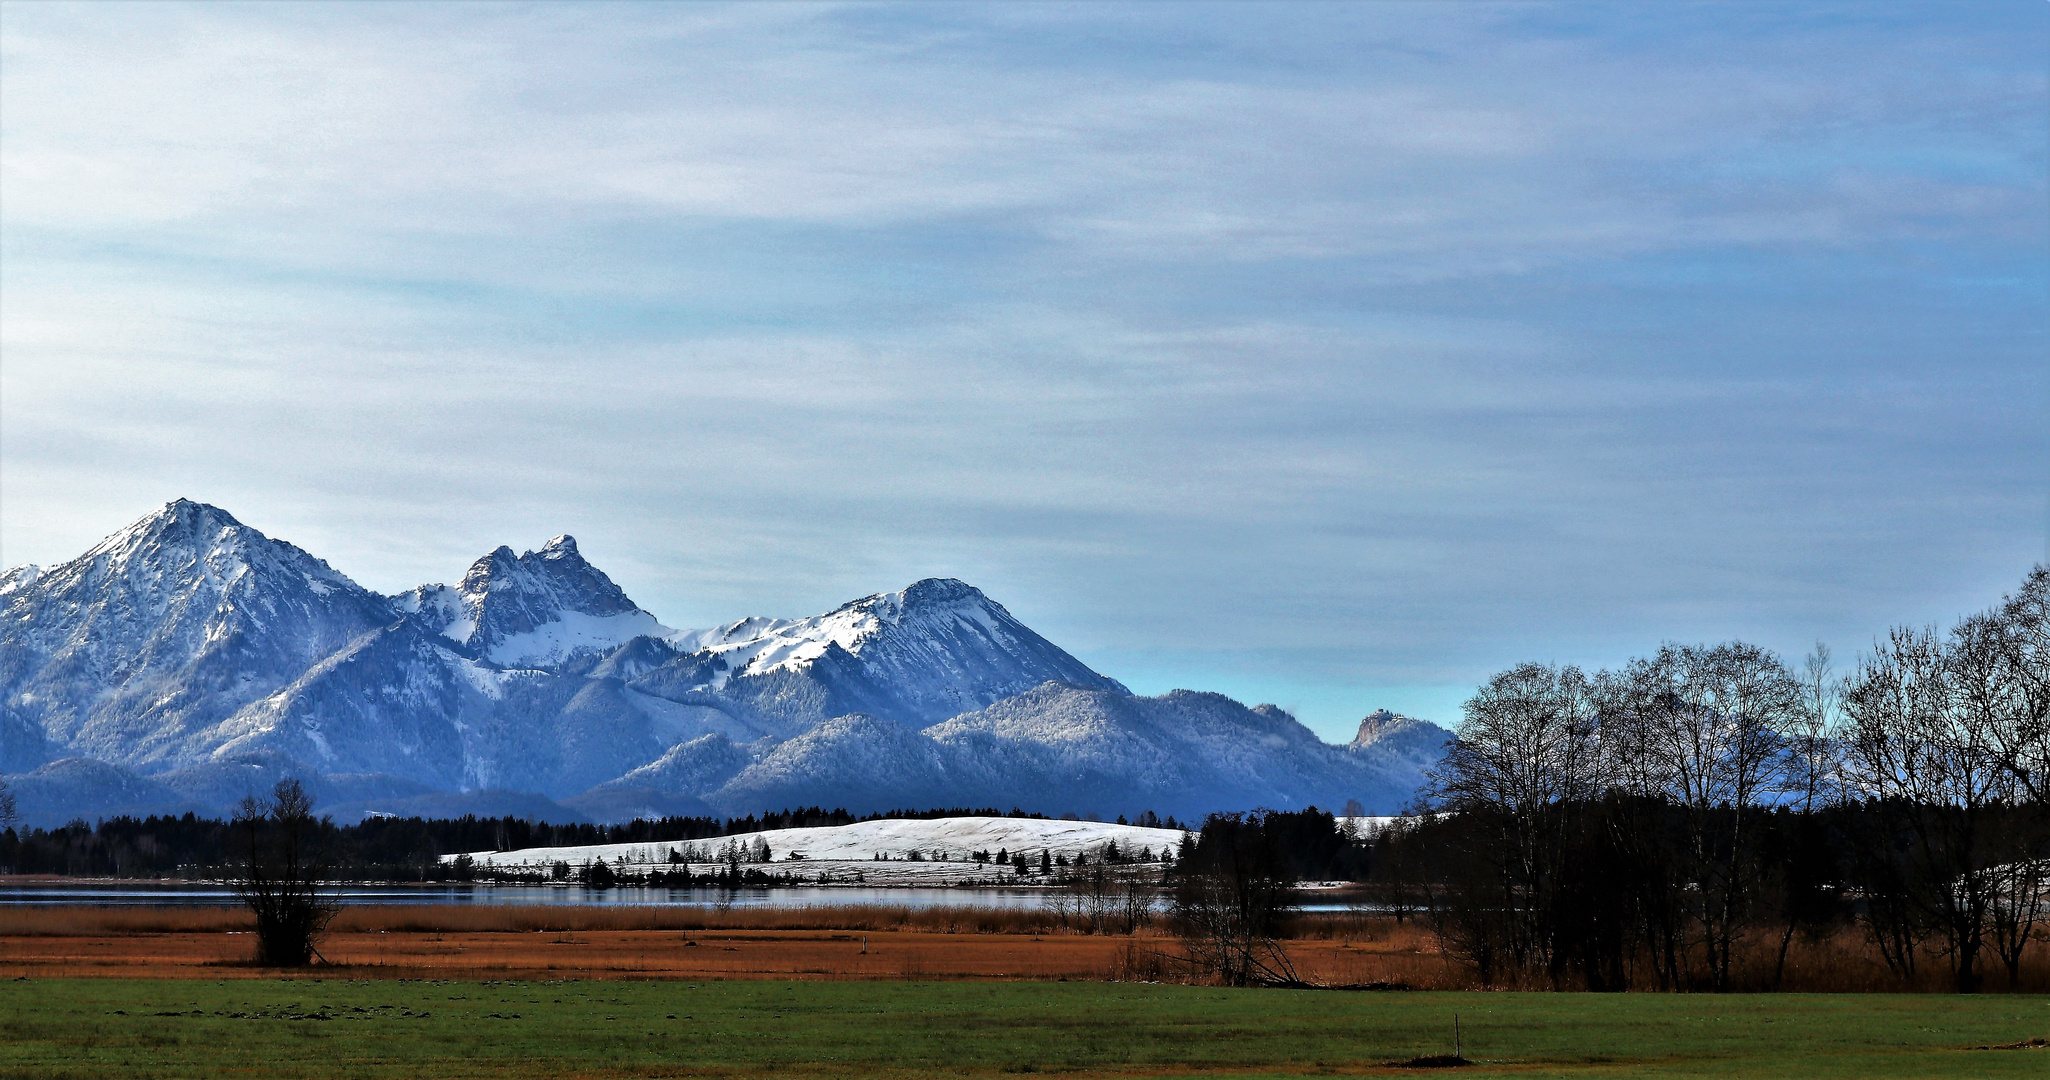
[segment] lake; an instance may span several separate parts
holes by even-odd
[[[334,890],[344,904],[399,905],[420,904],[562,906],[639,906],[700,908],[710,910],[856,906],[930,908],[1034,909],[1046,903],[1047,889],[878,887],[755,887],[742,889],[622,887],[593,890],[574,885],[513,885],[425,884],[421,885],[345,885]],[[115,906],[234,906],[241,903],[228,886],[196,883],[93,881],[76,882],[35,882],[0,885],[0,907],[68,905]],[[1305,911],[1337,911],[1349,905],[1309,896],[1301,906]]]

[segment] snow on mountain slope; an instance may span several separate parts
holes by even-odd
[[[1393,811],[1407,795],[1369,760],[1352,757],[1325,743],[1287,713],[1269,704],[1249,708],[1223,695],[1179,690],[1155,697],[1134,697],[1059,685],[1045,685],[926,729],[925,735],[954,750],[963,767],[981,770],[988,785],[1024,786],[1036,801],[1105,814],[1149,810],[1192,817],[1219,808],[1299,809],[1311,805],[1335,810],[1355,798],[1372,807]]]
[[[713,628],[698,630],[676,631],[663,639],[682,652],[689,653],[773,636],[797,625],[801,620],[783,619],[761,616],[751,616]]]
[[[306,669],[296,680],[193,737],[193,748],[216,760],[267,751],[282,753],[325,772],[390,774],[445,789],[490,786],[490,767],[471,739],[506,693],[507,676],[448,650],[446,642],[404,621],[365,634]]]
[[[1151,810],[1195,819],[1218,809],[1299,809],[1313,805],[1335,811],[1355,799],[1376,812],[1394,812],[1409,799],[1416,785],[1399,769],[1390,771],[1373,753],[1353,753],[1324,743],[1291,716],[1272,706],[1249,708],[1221,695],[1178,691],[1150,698],[1050,682],[920,731],[865,715],[838,716],[778,745],[715,789],[691,791],[724,813],[739,814],[796,805],[830,805],[868,812],[915,806],[1017,806],[1030,811],[1114,816]]]
[[[495,664],[506,667],[554,667],[577,655],[607,650],[642,636],[664,638],[676,633],[633,603],[618,586],[581,556],[573,537],[562,535],[549,540],[540,550],[516,555],[505,545],[475,561],[457,586],[423,585],[394,599],[395,605],[441,635],[470,646]]]
[[[330,772],[377,772],[416,780],[444,791],[511,789],[556,797],[576,794],[642,765],[702,726],[696,710],[640,695],[615,678],[589,678],[521,668],[503,669],[457,652],[454,644],[414,623],[400,622],[363,637],[315,665],[293,684],[248,707],[203,735],[216,757],[274,749]]]
[[[592,790],[636,790],[704,792],[714,790],[752,764],[757,756],[722,733],[710,733],[675,745],[660,758]]]
[[[577,654],[608,649],[642,636],[660,636],[668,631],[649,612],[637,611],[601,616],[566,610],[554,619],[523,633],[505,634],[486,650],[486,656],[499,665],[514,667],[552,667]]]
[[[798,805],[844,805],[861,812],[916,806],[1000,806],[1107,816],[1150,809],[1191,819],[1215,809],[1338,807],[1354,797],[1377,813],[1399,808],[1443,746],[1442,728],[1379,713],[1348,748],[1326,745],[1281,710],[1186,692],[1138,699],[1020,623],[1002,606],[960,580],[929,579],[804,620],[749,618],[703,631],[671,632],[584,559],[567,535],[520,556],[503,547],[477,561],[457,586],[424,586],[396,599],[375,595],[295,546],[268,538],[219,509],[180,499],[124,528],[76,559],[54,568],[16,567],[0,577],[0,766],[17,774],[65,757],[93,758],[148,777],[189,770],[197,793],[258,775],[250,761],[292,761],[318,774],[382,776],[413,791],[535,793],[599,818],[630,811],[749,813]],[[142,798],[101,773],[73,765],[36,781],[46,795],[76,794],[82,815]]]
[[[714,699],[789,726],[792,735],[828,718],[860,712],[917,726],[944,719],[1050,680],[1125,693],[1123,686],[1097,673],[1016,620],[1006,609],[973,587],[954,579],[926,579],[895,593],[870,595],[822,615],[791,621],[754,619],[671,639],[684,645],[706,643],[698,650],[651,674],[639,684],[651,693],[686,701]]]
[[[0,572],[0,597],[4,597],[31,584],[43,575],[41,568],[32,564],[24,564]]]
[[[1016,621],[1004,608],[973,587],[954,579],[925,579],[897,593],[875,594],[846,604],[826,614],[793,621],[745,620],[723,633],[725,640],[707,647],[727,666],[710,684],[715,690],[730,677],[806,668],[835,646],[861,659],[869,669],[914,675],[923,680],[951,676],[958,682],[973,659],[1003,657],[1021,668],[1043,666],[1051,669],[1044,678],[1064,678],[1086,686],[1109,683]],[[752,623],[764,623],[758,632],[743,638],[734,632]]]
[[[0,703],[40,727],[54,746],[112,762],[157,769],[192,763],[191,735],[297,678],[309,665],[366,632],[396,618],[387,602],[293,545],[270,539],[217,508],[180,499],[138,520],[71,561],[33,576],[16,573],[0,604]]]
[[[1415,787],[1421,787],[1428,771],[1436,766],[1445,753],[1447,744],[1456,737],[1444,727],[1382,709],[1370,714],[1362,720],[1355,738],[1345,747],[1351,753],[1376,760],[1386,769],[1407,776]]]
[[[623,698],[646,716],[651,734],[666,746],[673,747],[709,734],[718,734],[739,743],[756,743],[766,739],[776,741],[774,736],[728,713],[707,706],[687,705],[642,693],[629,687]]]
[[[760,749],[738,745],[724,732],[715,732],[677,743],[656,760],[596,786],[578,796],[565,800],[565,804],[601,821],[624,821],[638,817],[653,818],[671,815],[714,816],[717,812],[700,798],[698,794],[713,791],[754,762]]]
[[[734,838],[744,844],[760,839],[769,845],[774,862],[788,861],[794,852],[807,861],[872,861],[879,855],[902,860],[913,850],[930,859],[943,854],[952,862],[966,862],[975,851],[1027,853],[1036,858],[1040,851],[1070,858],[1079,853],[1095,854],[1114,841],[1124,854],[1175,849],[1184,834],[1180,831],[1089,821],[994,817],[962,817],[927,820],[884,819],[831,827],[784,829],[741,834]],[[716,838],[686,843],[681,841],[519,849],[514,851],[470,853],[479,866],[544,867],[560,860],[574,865],[597,860],[643,864],[668,864],[671,852],[693,847],[705,855],[715,854],[728,838]]]
[[[737,814],[798,805],[842,806],[862,813],[916,806],[976,806],[990,803],[964,798],[969,788],[960,781],[954,753],[904,724],[857,713],[825,721],[812,730],[783,742],[704,797],[724,813]]]

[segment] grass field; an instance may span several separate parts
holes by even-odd
[[[2050,1000],[2034,996],[1799,995],[1721,996],[1250,991],[1111,983],[943,982],[522,982],[282,980],[25,979],[0,983],[0,1077],[648,1077],[671,1076],[976,1077],[1046,1071],[1083,1076],[1408,1074],[1385,1063],[1452,1050],[1453,1013],[1459,1014],[1464,1053],[1479,1064],[1457,1074],[1532,1077],[2050,1077],[2050,1050],[1973,1049],[2050,1036]]]

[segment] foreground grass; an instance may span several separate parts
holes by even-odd
[[[2050,1036],[2050,999],[2018,996],[1707,996],[1532,994],[1353,994],[1090,983],[822,983],[235,981],[87,979],[0,982],[0,1077],[644,1077],[671,1076],[976,1077],[1003,1074],[1311,1076],[1385,1071],[1385,1062],[1451,1050],[1452,1016],[1459,1013],[1466,1056],[1481,1063],[1461,1075],[1720,1077],[2041,1077],[2050,1074],[2050,1050],[1975,1050],[1976,1046]]]

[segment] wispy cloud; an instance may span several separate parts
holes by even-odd
[[[672,623],[811,609],[927,573],[959,573],[1135,685],[1182,681],[1301,701],[1329,731],[1383,699],[1446,714],[1453,688],[1526,654],[1598,661],[1668,634],[1857,644],[1887,619],[1947,615],[2038,556],[2049,451],[2044,396],[2046,10],[2040,6],[1666,7],[1382,6],[8,6],[0,11],[0,439],[6,561],[62,559],[156,500],[209,497],[383,589],[455,574],[475,552],[567,530]]]

